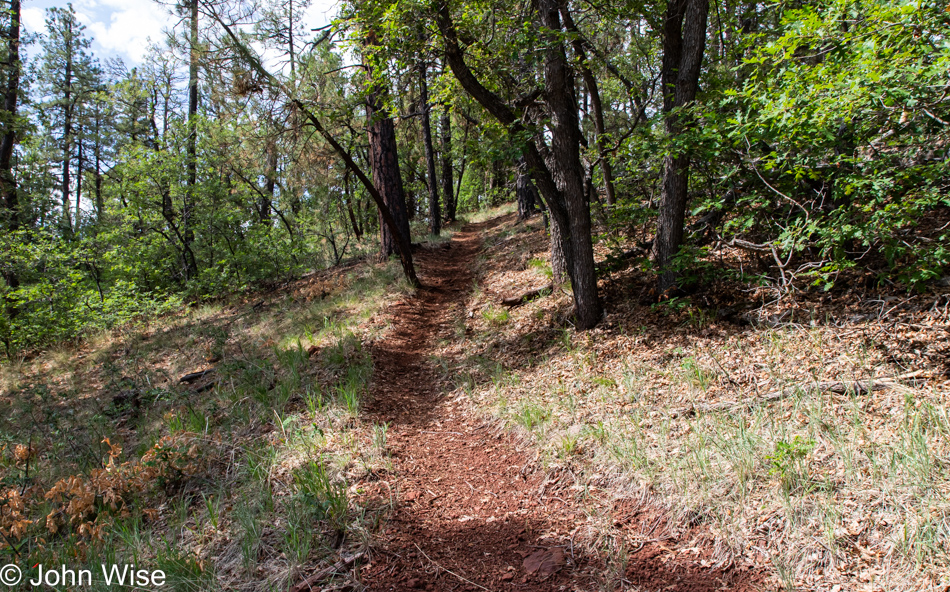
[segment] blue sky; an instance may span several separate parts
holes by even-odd
[[[131,66],[141,63],[150,39],[154,41],[162,40],[164,30],[172,26],[176,21],[164,6],[153,0],[74,0],[73,4],[78,20],[86,26],[88,36],[93,38],[92,50],[99,59],[118,57]],[[22,11],[22,20],[25,28],[31,32],[43,32],[45,28],[45,9],[56,6],[65,6],[67,2],[59,2],[47,0],[24,0]],[[322,26],[332,18],[336,11],[337,0],[315,0],[305,16],[305,23],[312,27]]]

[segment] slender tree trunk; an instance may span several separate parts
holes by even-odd
[[[77,158],[76,183],[75,228],[78,233],[81,221],[81,199],[82,191],[83,169],[84,163],[83,156],[83,132],[81,124],[77,129],[76,140],[77,138]],[[82,113],[80,112],[79,117],[82,118]]]
[[[663,32],[663,56],[661,73],[666,132],[674,138],[687,130],[692,124],[676,111],[692,102],[696,97],[700,72],[706,41],[706,28],[709,6],[708,0],[672,0],[668,3]],[[654,256],[658,271],[658,291],[661,298],[676,288],[678,272],[671,266],[683,240],[685,216],[688,194],[689,154],[673,153],[665,156],[662,188],[656,238],[654,242]]]
[[[611,205],[616,201],[611,165],[606,147],[604,111],[597,81],[590,68],[581,38],[575,34],[572,43],[575,55],[580,59],[581,71],[590,101],[596,135],[595,142],[597,147],[599,162],[604,180],[606,202]],[[567,29],[577,34],[578,30],[571,16],[570,11],[566,2],[561,2],[561,13]]]
[[[269,141],[266,149],[267,167],[267,171],[265,191],[261,197],[259,212],[261,224],[270,225],[272,208],[276,190],[277,166],[277,151],[276,142]]]
[[[294,9],[293,0],[289,0],[288,5],[288,40],[289,60],[291,79],[292,83],[296,83],[296,58],[295,53],[294,38],[293,34],[294,30]]]
[[[198,34],[199,0],[191,0],[190,31],[189,82],[187,162],[187,185],[184,202],[182,208],[182,218],[181,223],[184,242],[183,248],[185,256],[186,274],[186,279],[191,279],[197,275],[197,263],[192,247],[194,240],[194,206],[196,199],[197,167],[197,116],[199,96],[198,91],[198,71],[199,43]]]
[[[440,235],[441,229],[441,217],[439,200],[438,183],[436,172],[435,157],[430,124],[430,109],[428,97],[427,74],[427,67],[423,62],[419,68],[420,99],[422,111],[422,131],[427,169],[429,201],[430,234],[436,236]]]
[[[518,208],[518,218],[521,220],[526,220],[536,213],[535,205],[537,201],[536,192],[526,165],[522,157],[518,162],[517,172],[516,189]]]
[[[452,152],[451,119],[448,109],[444,109],[441,115],[440,125],[441,131],[441,177],[443,198],[443,202],[445,206],[445,219],[449,222],[454,222],[456,219],[456,204],[454,190]]]
[[[63,98],[64,104],[64,128],[62,143],[63,156],[61,185],[63,216],[63,230],[66,237],[71,237],[73,233],[73,225],[70,214],[71,206],[71,180],[72,122],[73,111],[72,102],[72,33],[70,29],[66,35],[68,40],[66,49],[64,77],[64,94]]]
[[[104,203],[102,191],[101,154],[102,149],[101,126],[102,115],[101,110],[101,103],[97,100],[95,122],[94,164],[94,190],[96,214],[97,223],[102,223],[104,216]]]
[[[12,158],[15,145],[17,141],[17,127],[16,123],[21,66],[19,57],[20,37],[20,23],[21,5],[20,0],[11,0],[10,13],[10,24],[7,36],[6,86],[4,93],[3,111],[0,115],[0,125],[4,131],[0,142],[0,194],[3,200],[3,227],[11,231],[18,230],[21,220],[19,210],[18,187],[13,173]],[[12,282],[18,285],[15,274],[11,271],[4,274],[9,286]]]

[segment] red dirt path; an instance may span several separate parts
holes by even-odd
[[[605,562],[601,557],[583,555],[572,543],[570,534],[585,516],[572,502],[572,493],[547,482],[531,456],[512,437],[469,412],[465,402],[443,397],[426,355],[440,336],[451,337],[453,319],[465,313],[460,308],[473,284],[472,266],[481,244],[481,233],[495,226],[501,219],[464,227],[449,244],[420,252],[415,260],[425,289],[388,309],[393,325],[385,340],[373,345],[374,385],[366,413],[377,423],[389,423],[388,442],[395,470],[380,481],[363,484],[367,493],[396,498],[396,507],[374,542],[372,561],[361,570],[363,583],[372,591],[415,590],[603,590]],[[622,584],[628,590],[712,591],[749,589],[748,574],[698,568],[698,558],[684,564],[662,549],[648,544],[629,557]],[[630,519],[656,520],[656,513],[639,508]]]

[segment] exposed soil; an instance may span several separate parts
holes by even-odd
[[[375,366],[373,394],[365,412],[376,422],[389,424],[388,444],[395,471],[361,485],[366,495],[394,501],[396,506],[375,540],[371,562],[362,568],[362,580],[369,590],[596,590],[604,588],[605,558],[586,554],[571,536],[587,518],[567,486],[538,468],[533,455],[510,434],[471,412],[466,401],[444,396],[428,356],[441,336],[448,338],[474,280],[472,266],[481,246],[481,234],[505,219],[498,219],[464,227],[448,244],[421,251],[416,260],[424,289],[387,309],[393,325],[386,338],[371,347]],[[687,556],[669,550],[676,545],[650,541],[638,549],[631,549],[621,582],[624,589],[686,591],[741,590],[754,589],[752,573],[702,568],[703,550]],[[659,510],[633,503],[617,505],[612,512],[619,528],[657,521]]]

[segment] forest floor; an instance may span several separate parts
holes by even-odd
[[[415,296],[392,305],[384,312],[392,318],[391,330],[371,348],[375,368],[371,401],[365,410],[378,422],[389,424],[388,443],[394,462],[392,474],[362,485],[367,494],[385,497],[398,490],[401,503],[387,521],[376,543],[373,563],[362,570],[368,590],[594,590],[604,584],[607,559],[584,544],[573,542],[579,525],[587,521],[576,487],[563,475],[554,475],[542,470],[530,448],[499,425],[474,412],[465,397],[447,396],[431,361],[437,343],[452,338],[475,279],[474,268],[485,234],[500,224],[501,218],[466,226],[438,249],[422,251],[416,259],[423,287]],[[629,584],[647,590],[705,591],[750,589],[755,575],[742,569],[713,569],[702,561],[712,550],[701,550],[688,557],[668,557],[662,552],[666,547],[658,541],[644,543],[639,551],[630,555],[625,577]],[[645,503],[614,507],[614,520],[630,522],[629,528],[646,528],[664,520],[664,510]]]
[[[68,560],[92,567],[115,561],[162,569],[175,590],[439,590],[661,591],[780,590],[855,592],[950,590],[950,341],[950,291],[940,284],[915,295],[859,279],[841,279],[831,292],[737,284],[743,253],[719,252],[705,264],[711,279],[699,292],[657,304],[649,295],[653,275],[617,253],[628,253],[624,238],[601,237],[597,259],[609,263],[598,285],[608,313],[591,332],[573,330],[569,290],[549,290],[548,240],[539,217],[519,223],[509,211],[493,211],[421,244],[415,256],[423,289],[412,290],[402,281],[397,263],[359,260],[116,329],[77,344],[65,344],[0,365],[0,532],[23,571]],[[510,308],[502,300],[536,289],[538,297]]]

